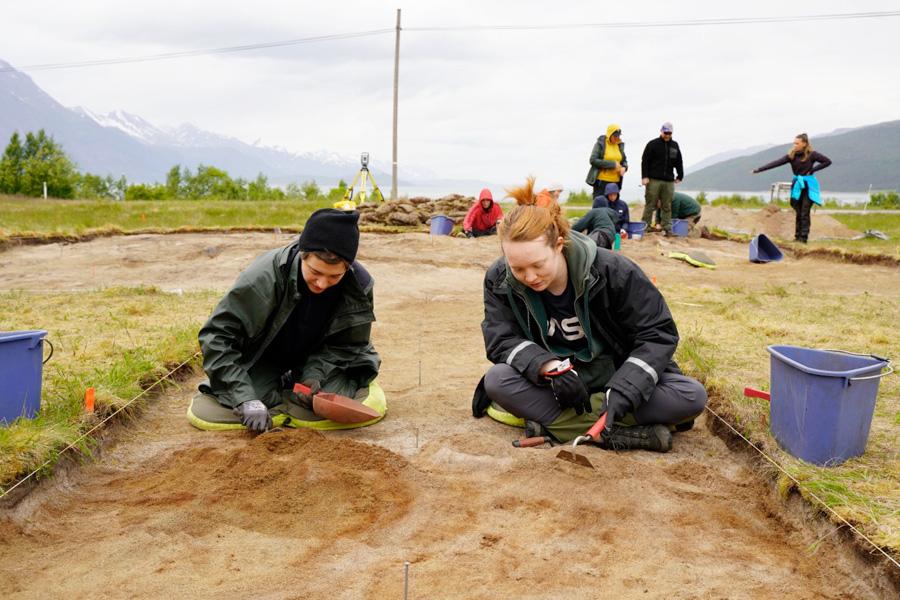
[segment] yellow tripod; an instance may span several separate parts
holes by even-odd
[[[366,202],[368,198],[367,189],[367,183],[371,182],[371,196],[377,202],[383,202],[384,198],[372,174],[368,169],[368,153],[362,153],[361,158],[361,168],[354,178],[347,190],[342,201],[334,203],[334,208],[342,210],[355,210],[358,203]],[[359,185],[359,190],[355,195],[354,192]]]

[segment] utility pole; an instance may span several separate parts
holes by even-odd
[[[398,195],[397,184],[398,150],[398,89],[399,67],[401,9],[397,8],[395,43],[394,72],[393,89],[393,140],[392,173],[391,200],[396,200]]]

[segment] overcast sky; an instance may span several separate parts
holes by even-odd
[[[632,167],[631,185],[637,183],[641,150],[663,121],[672,121],[688,166],[721,151],[767,143],[789,143],[797,132],[819,133],[900,118],[900,52],[897,48],[900,17],[873,19],[717,26],[509,31],[403,31],[401,37],[399,164],[426,167],[445,178],[473,178],[502,183],[518,182],[531,172],[541,183],[562,182],[568,188],[583,187],[592,143],[610,122],[620,123]],[[481,2],[422,0],[385,3],[371,0],[331,3],[256,1],[232,4],[219,1],[117,0],[41,1],[4,3],[0,20],[0,57],[18,68],[37,64],[138,56],[393,28],[399,6],[404,27],[574,24],[678,21],[717,18],[780,16],[897,10],[897,0],[799,3],[765,0],[749,3],[701,1],[564,2],[524,1]],[[391,112],[394,37],[392,33],[236,53],[119,65],[28,72],[35,82],[66,106],[82,105],[98,113],[121,109],[163,126],[189,122],[211,131],[294,151],[327,150],[354,156],[365,150],[389,164],[391,153]]]

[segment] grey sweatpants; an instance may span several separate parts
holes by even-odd
[[[539,386],[532,383],[510,365],[496,363],[485,375],[485,390],[489,398],[511,414],[546,426],[551,424],[559,418],[562,411],[549,386]],[[702,412],[707,400],[707,395],[703,386],[695,379],[682,375],[664,372],[650,398],[632,414],[638,425],[659,424],[674,425],[696,416]]]

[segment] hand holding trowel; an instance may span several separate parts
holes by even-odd
[[[381,414],[363,403],[345,396],[329,392],[314,392],[310,387],[301,383],[296,383],[293,389],[294,393],[312,398],[311,406],[307,406],[318,416],[338,423],[349,424],[361,423],[381,417]]]

